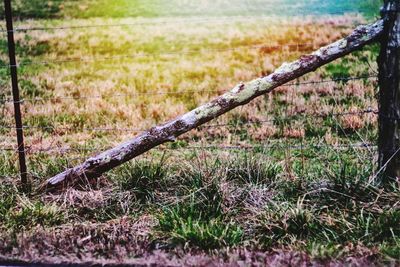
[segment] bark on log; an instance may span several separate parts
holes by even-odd
[[[300,59],[291,63],[285,63],[273,73],[246,83],[240,83],[230,91],[220,96],[212,101],[193,110],[176,119],[162,125],[154,127],[133,139],[114,148],[86,160],[83,164],[67,170],[49,179],[43,187],[50,189],[78,181],[82,178],[92,178],[97,177],[106,172],[161,144],[175,140],[179,136],[237,107],[245,104],[257,97],[267,93],[278,87],[307,73],[315,71],[318,68],[336,59],[344,56],[378,39],[383,31],[383,21],[380,20],[372,24],[358,27],[348,36],[330,45],[323,47],[311,54],[300,57]]]

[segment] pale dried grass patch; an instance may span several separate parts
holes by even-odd
[[[295,126],[293,127],[285,128],[283,133],[283,137],[289,138],[300,139],[304,138],[305,136],[305,129],[300,126]]]
[[[172,24],[166,23],[116,28],[112,30],[95,28],[79,31],[74,30],[41,32],[32,32],[29,40],[25,40],[22,34],[17,34],[17,39],[21,44],[33,47],[38,44],[48,45],[50,50],[37,58],[39,61],[60,58],[87,58],[130,54],[132,58],[95,62],[57,64],[45,67],[32,81],[39,88],[44,86],[47,93],[56,99],[35,103],[24,103],[24,117],[49,116],[56,126],[70,126],[61,121],[61,117],[71,120],[81,120],[80,125],[91,128],[146,128],[178,116],[228,90],[241,81],[246,81],[271,72],[284,61],[289,61],[350,31],[353,22],[362,23],[362,17],[344,16],[340,17],[319,19],[312,18],[296,19],[289,22],[281,19],[273,20],[253,20],[246,22],[229,21],[216,27],[200,23],[188,24],[178,20]],[[256,121],[265,119],[267,114],[274,111],[276,99],[282,98],[282,104],[288,105],[289,114],[312,113],[326,108],[319,97],[331,95],[336,88],[330,84],[321,85],[303,85],[297,88],[287,87],[280,87],[266,98],[244,107],[241,111],[246,120]],[[134,136],[136,132],[73,133],[62,130],[56,130],[56,136],[42,136],[51,142],[72,144],[76,139],[80,144],[92,140],[98,136],[106,136],[108,144]],[[204,132],[198,131],[184,137],[188,139],[226,137],[232,142],[234,132],[226,127],[219,129],[208,129]],[[96,24],[142,22],[151,22],[151,19],[106,19],[72,20],[67,23],[74,25],[91,23]],[[276,131],[273,126],[261,125],[259,129],[249,127],[248,131],[250,136],[257,140],[274,136]],[[198,53],[187,55],[180,53],[162,56],[156,54],[171,51],[191,51],[196,49]],[[320,80],[322,76],[315,71],[298,81]],[[182,90],[192,90],[189,94],[152,95],[153,92],[178,92]],[[64,100],[63,96],[71,97],[102,96],[92,99]],[[272,48],[276,44],[284,45],[289,43],[308,43],[300,46]],[[6,117],[12,123],[12,105],[5,110]],[[41,21],[28,21],[24,26],[38,26]],[[235,50],[212,53],[212,49],[231,48]],[[303,136],[302,132],[293,132],[287,131],[287,136]],[[245,45],[265,45],[261,48],[251,49]],[[222,122],[229,123],[234,116],[230,114]],[[126,97],[112,97],[119,94],[134,94]],[[136,97],[136,93],[148,93]],[[309,100],[304,95],[311,95]],[[148,57],[147,52],[154,55]],[[316,30],[321,34],[315,35]]]
[[[277,133],[278,131],[274,125],[263,124],[259,127],[250,127],[248,131],[250,136],[255,140],[257,141],[261,141],[274,137]]]
[[[365,121],[362,114],[359,115],[350,115],[342,116],[339,118],[339,122],[341,126],[344,130],[357,131],[364,127],[365,125]],[[352,107],[347,111],[351,113],[352,112],[356,113],[360,111],[360,108],[358,107]]]

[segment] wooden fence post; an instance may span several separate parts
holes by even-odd
[[[24,142],[23,129],[21,112],[20,103],[21,103],[20,99],[18,83],[17,67],[16,58],[15,48],[14,33],[12,17],[11,0],[4,0],[4,5],[6,18],[7,34],[8,39],[9,65],[11,77],[14,108],[15,121],[17,138],[19,160],[21,180],[22,185],[25,190],[28,184],[26,161]]]
[[[379,86],[380,90],[379,97],[379,137],[378,141],[379,159],[379,169],[384,171],[384,175],[383,182],[400,177],[400,67],[400,0],[385,0],[384,6],[381,11],[382,16],[384,20],[384,34],[381,39],[381,51],[378,59],[379,71]]]

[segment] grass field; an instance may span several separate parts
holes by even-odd
[[[367,16],[377,15],[381,4],[381,0],[354,0],[350,1],[344,0],[253,0],[232,0],[228,1],[224,0],[202,0],[198,1],[188,0],[172,0],[168,1],[162,0],[116,0],[112,1],[106,0],[70,0],[66,1],[60,0],[45,1],[39,0],[31,0],[28,2],[20,0],[14,0],[13,4],[15,16],[22,19],[31,18],[91,18],[95,17],[112,18],[135,17],[171,17],[204,16],[214,17],[217,16],[263,16],[280,15],[293,16],[331,14],[335,15],[353,12],[361,12]],[[1,8],[4,3],[0,3]]]
[[[236,5],[225,1],[204,1],[200,4],[188,1],[119,1],[50,1],[44,9],[42,1],[32,1],[28,6],[22,1],[15,1],[16,14],[20,19],[16,24],[20,28],[126,24],[128,26],[21,31],[16,34],[21,93],[24,99],[23,108],[26,140],[32,192],[24,194],[18,191],[16,154],[7,150],[0,153],[0,254],[5,259],[54,262],[153,263],[161,265],[258,264],[286,265],[311,264],[396,264],[400,259],[400,231],[399,188],[395,185],[376,185],[370,182],[375,177],[376,147],[360,147],[360,144],[377,144],[377,116],[371,111],[377,109],[376,95],[378,91],[376,80],[378,45],[371,45],[298,80],[299,83],[355,77],[366,77],[354,80],[285,86],[202,127],[185,135],[176,142],[160,147],[86,185],[54,194],[35,194],[35,188],[46,179],[96,153],[130,138],[145,129],[176,117],[228,90],[238,83],[268,74],[281,65],[347,34],[356,26],[370,20],[376,1],[364,1],[358,5],[344,1],[327,1],[322,8],[316,0],[309,16],[288,17],[265,14],[269,7],[278,11],[294,1],[257,1],[252,6],[238,0]],[[7,68],[0,68],[1,126],[13,125],[13,118]],[[0,131],[0,148],[11,147],[16,142],[13,130],[2,127]],[[0,44],[0,64],[7,65],[6,38]],[[338,11],[366,11],[367,15],[336,15]],[[320,17],[321,9],[327,14]]]

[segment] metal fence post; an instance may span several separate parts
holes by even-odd
[[[4,6],[5,10],[7,31],[8,43],[8,47],[10,67],[11,80],[12,86],[12,90],[14,106],[14,110],[16,130],[18,147],[19,163],[20,167],[20,173],[22,186],[26,187],[28,183],[26,161],[23,130],[21,111],[20,104],[21,103],[20,99],[18,83],[17,67],[15,51],[14,31],[12,17],[11,0],[4,0]]]
[[[400,177],[400,66],[400,0],[385,0],[384,6],[381,11],[385,23],[384,34],[381,40],[381,51],[378,59],[379,71],[379,85],[380,89],[379,98],[379,137],[378,141],[379,159],[379,169],[384,171],[384,175],[383,182]]]

